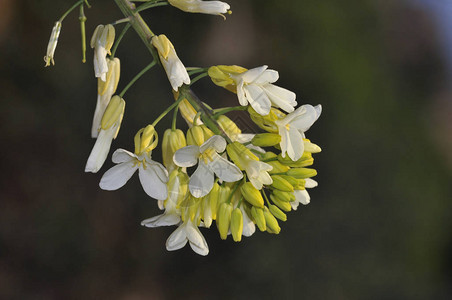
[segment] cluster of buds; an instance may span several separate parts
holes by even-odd
[[[305,134],[321,114],[321,106],[302,105],[297,108],[296,94],[274,84],[279,78],[279,73],[265,66],[249,69],[243,67],[219,65],[206,68],[186,68],[178,56],[172,42],[164,35],[152,35],[150,41],[167,75],[175,101],[151,124],[139,130],[134,137],[134,152],[118,149],[112,154],[112,160],[116,165],[105,172],[100,181],[100,188],[110,191],[123,187],[137,170],[144,192],[155,201],[163,213],[141,222],[145,227],[179,226],[168,238],[166,245],[168,250],[177,250],[189,243],[192,249],[200,255],[207,255],[209,251],[208,245],[199,228],[209,228],[215,223],[222,240],[227,239],[229,234],[236,243],[254,234],[257,229],[276,235],[281,231],[280,223],[287,220],[287,213],[309,203],[310,197],[306,189],[317,186],[317,182],[312,179],[318,172],[310,167],[313,163],[313,154],[321,151],[320,147],[308,140]],[[101,169],[108,155],[113,140],[118,134],[124,114],[125,102],[122,98],[130,83],[120,95],[115,95],[120,76],[120,61],[110,51],[115,41],[115,30],[113,25],[98,25],[91,40],[91,45],[94,50],[94,68],[98,83],[98,94],[91,135],[96,141],[87,162],[85,171],[96,173]],[[208,75],[214,84],[236,94],[239,106],[213,109],[194,95],[190,88],[193,83]],[[230,13],[228,4],[218,1],[182,0],[169,0],[168,3],[184,11],[220,15]],[[243,133],[241,128],[226,115],[229,111],[245,111],[253,123],[263,130],[259,133]],[[155,160],[151,152],[160,144],[156,124],[173,109],[173,126],[164,131],[162,142],[162,163]],[[189,126],[185,132],[176,126],[176,115],[178,111]],[[53,39],[45,62],[53,61],[53,54],[58,33],[52,33]],[[196,74],[196,79],[189,78]]]

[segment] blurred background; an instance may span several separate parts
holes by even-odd
[[[141,220],[159,214],[156,202],[145,195],[136,176],[123,188],[115,192],[102,191],[97,185],[102,175],[112,164],[109,158],[99,174],[84,174],[84,165],[95,141],[89,137],[96,98],[96,81],[93,74],[91,49],[87,51],[88,62],[82,65],[78,14],[77,10],[64,21],[53,67],[44,68],[43,58],[53,24],[74,1],[0,0],[0,39],[0,136],[2,148],[0,158],[0,299],[179,299],[211,298],[226,299],[444,299],[452,297],[452,2],[448,0],[409,0],[403,1],[359,0],[267,0],[229,0],[233,11],[225,23],[221,17],[184,13],[172,7],[161,7],[142,13],[154,32],[166,34],[172,41],[186,66],[209,66],[217,64],[235,64],[250,68],[266,64],[280,73],[279,85],[296,92],[299,104],[323,104],[322,116],[307,134],[309,138],[322,147],[323,152],[315,156],[319,187],[310,191],[312,204],[290,213],[278,236],[259,232],[236,245],[231,239],[222,242],[215,228],[203,231],[211,251],[207,257],[196,256],[188,246],[176,252],[166,252],[165,241],[175,228],[148,229],[140,226]],[[173,100],[165,75],[157,67],[145,75],[126,95],[127,107],[120,134],[111,147],[132,149],[134,132],[152,122]],[[120,90],[151,58],[145,47],[131,29],[116,52],[122,63]],[[113,1],[91,0],[92,8],[86,10],[88,40],[96,26],[123,18]],[[206,102],[216,107],[236,104],[235,96],[203,79],[192,88]],[[171,124],[168,120],[159,124],[160,133]]]

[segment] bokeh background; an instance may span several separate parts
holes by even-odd
[[[43,59],[53,22],[74,2],[67,0],[0,0],[0,140],[0,299],[192,299],[198,298],[239,299],[450,299],[452,295],[452,121],[452,2],[445,0],[384,1],[380,0],[267,0],[229,0],[234,13],[225,22],[219,17],[183,13],[171,7],[161,7],[142,14],[155,32],[168,34],[186,66],[208,66],[218,64],[237,64],[250,68],[266,64],[280,72],[278,84],[297,93],[299,103],[323,104],[323,114],[307,135],[324,149],[315,160],[320,186],[310,191],[312,204],[291,213],[278,236],[258,232],[237,245],[231,240],[221,241],[215,229],[202,230],[211,249],[207,258],[194,254],[188,246],[177,252],[166,252],[165,241],[174,228],[147,229],[140,226],[140,221],[159,213],[155,201],[145,195],[136,176],[119,192],[100,191],[98,183],[104,171],[113,164],[109,160],[98,174],[84,174],[84,166],[94,142],[89,136],[96,98],[96,81],[93,75],[91,50],[86,64],[81,63],[78,11],[65,19],[55,57],[56,66],[45,69]],[[111,148],[132,148],[134,132],[152,121],[173,100],[164,74],[157,67],[144,76],[126,95],[127,108],[120,134]],[[133,31],[129,31],[116,53],[122,63],[120,89],[152,58]],[[92,8],[86,10],[88,39],[96,25],[123,18],[113,1],[91,0]],[[236,104],[235,96],[203,79],[193,89],[206,102],[216,107]],[[158,126],[162,133],[170,124],[163,122]]]

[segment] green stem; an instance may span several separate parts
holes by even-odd
[[[152,124],[155,127],[160,120],[164,117],[173,109],[179,105],[179,104],[183,99],[183,97],[179,97],[179,99],[166,109]]]
[[[146,3],[141,5],[133,11],[137,13],[154,7],[165,6],[169,4],[169,3],[165,1],[166,2],[156,2]]]
[[[115,42],[115,43],[111,52],[111,58],[114,58],[115,56],[116,51],[122,39],[125,35],[128,30],[131,26],[131,24],[129,23],[127,23],[120,34]]]
[[[207,73],[203,73],[199,75],[192,80],[191,81],[190,85],[192,85],[197,81],[209,75]]]
[[[115,25],[121,24],[122,23],[126,23],[130,22],[130,18],[122,18],[124,19],[117,20],[111,23],[110,24],[114,26]]]
[[[70,13],[76,8],[80,5],[84,3],[86,1],[84,0],[80,0],[78,1],[70,8],[63,14],[59,20],[59,22],[63,22],[63,21],[69,13]]]
[[[236,107],[231,107],[216,109],[215,108],[214,113],[213,117],[215,118],[218,118],[218,116],[225,114],[232,111],[242,111],[247,110],[248,106],[234,106]]]
[[[119,95],[122,98],[127,91],[140,77],[153,67],[156,63],[156,61],[154,60],[134,77],[127,85],[122,91]]]
[[[272,157],[274,158],[265,159],[267,160],[262,160],[262,162],[267,162],[276,161],[279,159],[276,157]]]
[[[198,73],[207,71],[210,68],[191,68],[190,67],[186,68],[187,71],[190,76]]]
[[[262,190],[261,192],[264,197],[266,201],[268,206],[272,205],[271,204],[265,192],[265,191]]]
[[[237,181],[239,182],[235,182],[237,183],[235,184],[233,189],[228,197],[227,201],[225,202],[227,203],[231,203],[231,200],[238,187],[240,183],[240,181]]]
[[[176,129],[176,124],[177,120],[178,112],[179,105],[177,105],[174,110],[172,124],[172,131],[175,131]]]
[[[84,13],[84,5],[83,2],[80,6],[80,12],[79,17],[81,29],[81,34],[82,52],[82,63],[85,63],[86,61],[86,36],[85,23],[87,19]]]

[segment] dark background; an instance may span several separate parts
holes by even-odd
[[[297,93],[299,104],[323,104],[323,114],[307,135],[324,150],[316,156],[319,187],[310,191],[311,204],[289,214],[278,237],[260,232],[236,245],[231,239],[222,242],[214,226],[211,230],[202,229],[211,250],[207,258],[194,254],[188,246],[176,252],[166,252],[164,241],[175,228],[146,229],[140,226],[140,221],[159,213],[155,201],[144,194],[136,176],[123,188],[115,192],[102,191],[97,185],[102,175],[111,165],[110,157],[99,174],[84,174],[84,165],[94,143],[89,136],[96,98],[96,83],[92,67],[92,50],[88,50],[88,63],[80,62],[80,36],[77,10],[65,20],[55,57],[56,66],[45,69],[43,59],[53,22],[74,2],[70,1],[2,0],[0,4],[0,146],[0,299],[175,299],[179,298],[296,299],[444,299],[452,296],[452,200],[451,182],[452,150],[452,85],[448,60],[450,27],[445,27],[433,10],[417,1],[343,0],[268,0],[229,0],[234,13],[224,22],[220,17],[183,13],[171,7],[161,7],[142,14],[155,32],[168,34],[186,66],[208,66],[218,64],[236,64],[250,68],[266,64],[280,72],[278,84]],[[112,148],[133,149],[133,133],[150,122],[173,101],[164,73],[156,67],[143,77],[126,95],[126,112],[120,133]],[[116,53],[123,65],[119,90],[152,58],[133,31],[129,31]],[[86,11],[88,40],[96,26],[122,18],[113,1],[91,0],[92,8]],[[192,89],[211,106],[237,105],[235,96],[204,79]],[[447,15],[452,3],[436,0],[436,9]],[[157,127],[161,133],[170,125],[167,119]],[[153,157],[161,159],[158,150]]]

